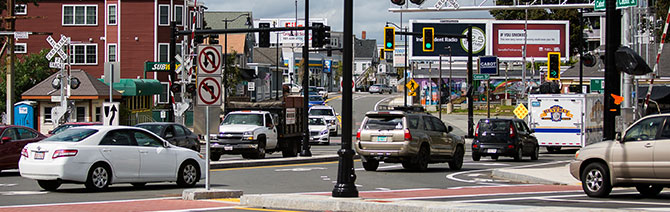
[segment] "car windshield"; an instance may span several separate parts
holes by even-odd
[[[310,96],[309,99],[309,101],[323,101],[323,98],[320,96]]]
[[[148,130],[157,135],[161,135],[161,133],[164,127],[163,125],[153,125],[145,124],[144,125],[140,125],[136,126],[147,130]]]
[[[364,124],[363,129],[384,130],[404,129],[403,128],[403,121],[402,117],[392,116],[394,117],[368,117],[368,121]]]
[[[86,138],[95,133],[99,131],[95,129],[76,128],[72,128],[50,137],[43,140],[41,141],[49,142],[47,141],[68,142],[78,142],[85,139]]]
[[[64,131],[65,130],[73,127],[76,125],[72,125],[68,124],[69,125],[62,125],[58,127],[52,131],[52,135],[53,133],[54,135]]]
[[[315,87],[309,87],[308,90],[310,92],[318,92],[318,89]]]
[[[325,125],[325,123],[323,119],[321,118],[309,118],[309,125]]]
[[[510,126],[510,121],[504,120],[495,120],[497,121],[489,120],[482,120],[479,124],[478,130],[479,128],[479,133],[486,132],[509,132]]]
[[[260,114],[230,114],[225,117],[225,118],[222,124],[223,125],[230,125],[235,124],[246,125],[250,125],[263,126],[263,116]]]
[[[309,93],[310,96],[314,96],[319,95],[317,92],[311,91]]]
[[[309,111],[309,115],[322,116],[333,116],[333,113],[331,109],[313,109]]]

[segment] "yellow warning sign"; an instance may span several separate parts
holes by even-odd
[[[407,83],[406,82],[406,87],[407,87],[409,91],[415,91],[418,87],[418,83],[412,79]],[[414,97],[416,95],[415,93]]]
[[[527,109],[523,104],[519,104],[514,110],[513,112],[516,116],[517,118],[521,119],[525,118],[528,114],[528,110]]]
[[[408,91],[408,96],[416,96],[417,94],[417,92],[413,90],[409,90],[411,91]]]

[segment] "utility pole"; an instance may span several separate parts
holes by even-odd
[[[616,8],[616,0],[606,0],[606,48],[605,53],[606,57],[605,74],[604,105],[603,138],[606,140],[612,140],[615,138],[616,116],[620,115],[619,106],[615,104],[612,94],[619,95],[620,93],[621,75],[616,69],[616,60],[615,53],[621,42],[621,17],[620,13]]]
[[[14,48],[15,43],[13,33],[6,36],[8,46],[7,44],[8,49],[7,54],[6,85],[6,120],[8,125],[13,124],[13,116],[12,112],[13,104],[13,97],[14,87],[15,81],[13,76],[15,55],[14,52],[15,46]],[[14,10],[15,0],[7,0],[7,8],[6,8],[9,19],[6,19],[5,24],[6,30],[11,32],[15,31],[15,23]]]
[[[304,34],[304,43],[302,55],[303,55],[303,104],[305,116],[307,116],[307,112],[309,105],[309,100],[308,102],[309,94],[309,27],[309,0],[305,0],[305,20],[304,27],[305,25]],[[310,149],[309,141],[310,139],[308,123],[307,118],[303,123],[303,137],[302,150],[300,155],[310,157],[312,156]],[[351,126],[350,124],[345,126]]]

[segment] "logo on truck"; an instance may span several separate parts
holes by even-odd
[[[548,109],[543,110],[543,111],[540,115],[541,119],[544,120],[550,120],[554,122],[559,122],[563,120],[570,120],[573,118],[573,114],[571,114],[570,110],[565,109],[562,107],[558,105],[553,105],[555,106],[552,106]]]

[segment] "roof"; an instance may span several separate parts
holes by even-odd
[[[276,66],[277,62],[277,48],[261,48],[255,47],[254,50],[253,59],[253,63],[271,64],[272,67]],[[282,67],[286,67],[283,61],[283,57],[281,49],[279,52],[279,60],[282,61],[279,65]]]
[[[206,27],[210,27],[213,29],[225,29],[225,22],[222,20],[231,20],[237,18],[237,19],[228,23],[228,29],[241,28],[249,28],[245,24],[247,20],[245,14],[248,14],[251,22],[253,23],[253,16],[251,11],[205,11],[205,17]]]
[[[376,40],[372,39],[368,39],[364,40],[360,39],[355,39],[354,52],[354,57],[357,58],[374,58],[376,54],[377,50]]]
[[[93,77],[83,70],[71,70],[71,76],[79,79],[80,83],[79,88],[71,90],[71,99],[99,99],[100,96],[104,98],[109,96],[109,86]],[[60,96],[60,89],[54,89],[51,84],[58,74],[59,73],[55,73],[46,79],[26,91],[22,93],[22,99],[45,99],[50,98],[50,96]],[[118,97],[122,94],[115,90],[113,95]]]
[[[161,94],[163,87],[160,82],[160,81],[152,79],[120,79],[119,83],[114,83],[113,85],[115,90],[120,92],[124,96],[146,96],[150,95]],[[102,82],[104,79],[98,79]]]

